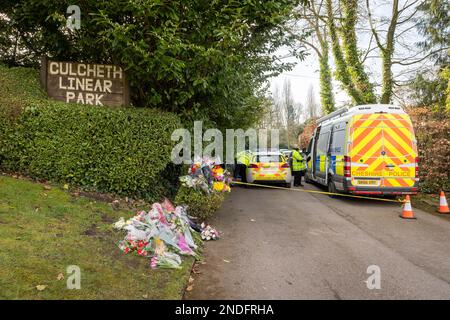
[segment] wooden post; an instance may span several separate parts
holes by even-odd
[[[47,92],[47,84],[48,60],[46,56],[43,56],[41,59],[40,79],[42,89],[46,92]]]
[[[124,87],[123,91],[124,99],[124,106],[130,106],[130,92],[129,81],[127,76],[124,71]]]

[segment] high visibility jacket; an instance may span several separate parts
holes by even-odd
[[[301,171],[306,169],[305,161],[304,160],[300,152],[296,150],[293,150],[292,157],[292,170],[295,171]]]
[[[237,163],[243,164],[247,166],[250,164],[250,160],[251,154],[249,152],[245,151],[238,153],[237,156]]]

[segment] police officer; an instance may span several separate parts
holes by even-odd
[[[298,145],[294,145],[293,147],[292,158],[292,171],[294,178],[294,186],[304,186],[301,182],[302,176],[306,168],[305,164],[305,160],[304,160],[302,155],[299,151],[299,149]]]
[[[250,154],[248,150],[244,150],[246,151],[242,151],[237,154],[236,163],[234,172],[234,176],[235,180],[238,176],[241,176],[241,180],[242,182],[246,182],[246,169],[249,164],[250,160]]]

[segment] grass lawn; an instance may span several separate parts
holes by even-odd
[[[439,193],[432,194],[420,193],[417,195],[412,197],[411,200],[413,208],[416,207],[422,210],[435,215],[441,217],[445,219],[450,219],[449,215],[441,214],[436,211],[439,207]],[[447,196],[447,202],[449,199],[447,194]]]
[[[42,184],[10,177],[0,176],[0,299],[180,299],[190,274],[193,258],[183,257],[183,268],[179,270],[151,270],[146,259],[132,255],[125,255],[117,248],[117,242],[124,237],[123,232],[115,231],[112,227],[112,223],[122,216],[126,219],[133,216],[133,212],[115,211],[109,204],[82,197],[76,197],[56,186],[49,188]],[[65,268],[70,265],[78,265],[81,270],[81,290],[68,290],[66,283],[68,275]],[[41,291],[36,289],[39,284],[47,287]],[[57,280],[60,274],[64,274],[64,279]]]

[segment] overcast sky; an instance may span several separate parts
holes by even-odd
[[[320,93],[319,75],[318,66],[319,66],[317,57],[311,50],[311,54],[303,61],[298,60],[295,58],[288,58],[283,60],[286,62],[295,62],[297,64],[292,71],[286,72],[270,80],[272,93],[277,85],[281,91],[285,79],[289,79],[291,83],[294,100],[297,103],[305,104],[309,86],[313,86],[317,103],[320,103],[319,91]],[[339,90],[338,83],[333,83],[333,89],[337,105],[343,104],[350,98],[341,90]],[[279,52],[286,53],[285,49]]]

